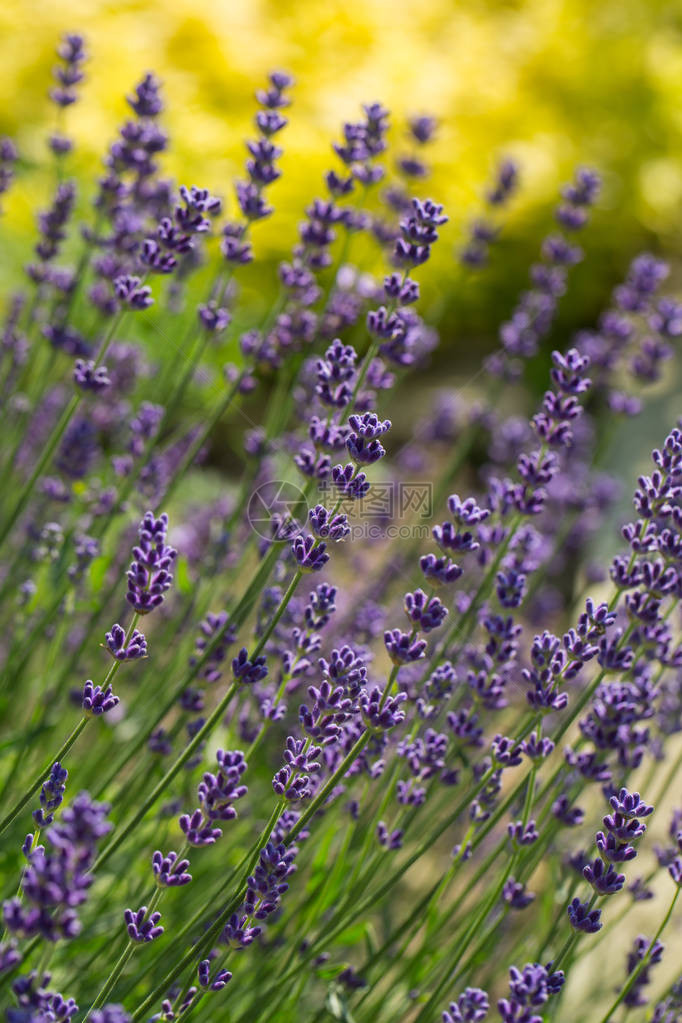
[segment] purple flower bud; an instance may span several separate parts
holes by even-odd
[[[595,891],[601,895],[612,894],[622,889],[625,882],[625,875],[618,874],[610,863],[606,866],[602,859],[597,858],[583,868],[583,874],[585,878]]]
[[[124,912],[124,918],[128,934],[131,940],[137,943],[148,943],[159,937],[165,929],[158,923],[161,917],[160,912],[152,912],[147,920],[147,907],[143,906],[135,912],[128,908]]]
[[[260,188],[255,184],[251,182],[238,182],[235,187],[239,206],[242,213],[245,218],[250,221],[254,221],[265,218],[273,212],[273,208],[266,203],[261,194]]]
[[[441,602],[438,597],[427,598],[426,594],[421,588],[415,591],[406,593],[404,600],[404,610],[409,620],[415,623],[420,630],[427,633],[440,626],[448,615],[448,610]]]
[[[601,929],[601,909],[591,909],[589,902],[583,902],[576,896],[571,903],[569,907],[569,918],[571,925],[575,931],[582,931],[586,934],[594,934]]]
[[[219,968],[211,979],[210,972],[211,963],[209,959],[203,959],[198,966],[198,972],[199,986],[205,990],[218,991],[223,989],[232,978],[232,974],[228,970]]]
[[[462,573],[462,569],[450,559],[445,557],[438,557],[434,554],[430,553],[421,557],[420,562],[420,566],[423,574],[428,581],[433,585],[438,585],[451,584],[461,577]]]
[[[526,826],[522,821],[518,821],[508,824],[507,830],[512,842],[520,846],[525,846],[530,845],[537,841],[539,836],[534,819],[530,820]]]
[[[151,289],[147,286],[142,286],[139,277],[128,275],[118,276],[114,281],[114,288],[117,298],[132,309],[139,310],[143,310],[149,307],[153,304],[153,300],[151,296]]]
[[[521,910],[530,905],[535,898],[534,894],[526,890],[525,884],[515,881],[514,877],[509,877],[504,886],[502,894],[504,900],[512,909]]]
[[[96,366],[94,361],[90,360],[76,359],[73,378],[77,386],[84,390],[88,390],[94,393],[101,393],[111,385],[111,381],[108,375],[108,369],[104,366]]]
[[[606,835],[600,830],[596,835],[595,841],[600,854],[603,858],[611,863],[618,863],[627,862],[636,857],[636,851],[634,847],[630,846],[626,843],[620,843],[612,833]]]
[[[32,816],[40,829],[52,824],[54,818],[54,812],[62,803],[66,787],[66,781],[68,777],[68,771],[62,767],[59,762],[55,762],[51,768],[48,778],[42,785],[40,795],[40,808],[33,811]]]
[[[62,63],[53,69],[53,75],[59,84],[50,91],[50,97],[57,106],[65,108],[76,102],[78,97],[75,88],[84,78],[81,66],[86,58],[85,46],[83,37],[74,33],[67,33],[62,38],[57,53]]]
[[[632,842],[636,841],[643,836],[646,831],[646,825],[635,819],[629,819],[617,812],[611,815],[607,815],[603,818],[603,822],[608,832],[613,835],[616,840],[623,842]]]
[[[332,468],[332,481],[342,495],[348,499],[357,500],[362,499],[369,491],[370,485],[364,472],[358,471],[352,463],[349,463],[345,466],[337,465]]]
[[[391,429],[391,422],[387,420],[381,421],[375,413],[367,412],[360,416],[354,414],[349,417],[349,424],[352,431],[346,439],[346,445],[350,455],[354,462],[362,464],[372,464],[381,459],[386,453],[378,438]]]
[[[412,634],[403,633],[399,628],[384,632],[384,643],[391,659],[396,666],[416,661],[424,657],[427,644],[425,639],[414,639]]]
[[[516,190],[518,186],[519,169],[517,163],[511,159],[507,158],[501,161],[496,172],[496,180],[493,189],[486,194],[487,201],[493,206],[502,206]]]
[[[554,749],[555,745],[553,741],[547,737],[540,737],[537,732],[532,732],[527,739],[521,743],[522,750],[531,760],[538,761],[542,760],[549,756]]]
[[[489,1011],[489,1002],[487,993],[480,988],[467,987],[457,1000],[450,1003],[449,1010],[442,1013],[442,1023],[482,1023]]]
[[[205,847],[214,844],[222,835],[222,829],[213,826],[213,822],[206,820],[203,816],[201,809],[197,808],[192,814],[184,814],[180,816],[178,823],[189,844],[195,847]]]
[[[4,136],[0,138],[0,195],[7,191],[13,179],[14,173],[14,165],[18,158],[18,154],[13,142],[10,138]]]
[[[584,819],[584,811],[579,807],[570,805],[567,795],[562,795],[552,804],[552,812],[554,816],[568,827],[573,827],[579,825]]]
[[[228,751],[218,750],[216,756],[219,768],[216,774],[205,772],[198,787],[198,795],[204,814],[212,821],[219,820],[226,821],[237,818],[237,812],[232,804],[247,793],[247,787],[240,782],[241,776],[246,770],[247,764],[241,751]]]
[[[245,685],[250,685],[260,681],[267,676],[268,672],[265,656],[257,656],[253,660],[249,660],[247,648],[241,648],[237,657],[232,660],[232,669],[235,679]]]
[[[432,530],[433,537],[438,545],[445,551],[450,550],[462,553],[469,551],[473,552],[478,549],[480,545],[471,531],[460,532],[453,523],[446,522],[441,525],[434,526]]]
[[[120,699],[113,694],[113,690],[111,685],[107,685],[104,690],[100,685],[94,686],[91,680],[87,680],[84,686],[82,698],[82,707],[85,714],[89,716],[99,716],[107,713],[118,705]]]
[[[637,817],[646,817],[653,813],[654,807],[646,804],[642,801],[639,792],[630,793],[626,788],[621,788],[618,794],[610,797],[609,801],[612,808],[615,812],[623,817],[630,819]]]
[[[390,850],[397,850],[402,848],[403,829],[395,829],[390,833],[384,821],[379,821],[376,830],[377,840],[381,846]]]
[[[408,125],[409,131],[412,137],[418,144],[423,145],[433,140],[437,127],[437,118],[427,115],[421,115],[408,118]]]
[[[161,887],[174,887],[183,886],[191,882],[192,878],[187,871],[189,860],[185,859],[178,860],[177,853],[171,851],[165,857],[158,849],[152,856],[152,868],[157,885]]]
[[[498,733],[494,738],[492,742],[491,749],[493,759],[498,765],[506,767],[518,766],[522,761],[523,744],[518,744],[513,740]]]
[[[395,302],[400,306],[404,306],[412,304],[418,301],[420,293],[418,282],[413,280],[409,277],[405,278],[401,275],[397,273],[392,273],[384,278],[384,291],[387,297]]]
[[[310,527],[317,538],[328,539],[338,542],[344,539],[351,533],[346,514],[332,514],[323,506],[319,504],[309,511]]]
[[[329,560],[329,556],[326,552],[326,544],[317,542],[313,535],[309,534],[305,536],[300,535],[296,536],[291,547],[291,551],[301,571],[306,572],[320,571]]]
[[[105,633],[106,648],[113,658],[120,661],[140,659],[147,656],[147,646],[145,636],[138,630],[134,629],[129,641],[126,643],[126,631],[118,624],[114,624],[109,632]]]
[[[401,703],[407,698],[405,693],[401,692],[395,696],[388,696],[381,707],[383,695],[379,688],[375,687],[370,691],[362,690],[359,696],[359,705],[363,720],[367,728],[377,731],[383,731],[393,728],[404,720],[405,714],[400,708]]]
[[[678,856],[668,865],[668,871],[673,882],[678,886],[682,886],[682,857]]]

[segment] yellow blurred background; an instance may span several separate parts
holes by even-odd
[[[343,120],[356,118],[360,102],[379,99],[391,108],[397,149],[407,114],[430,112],[441,120],[438,138],[428,155],[435,174],[422,190],[445,203],[451,219],[430,277],[442,291],[453,268],[453,253],[469,218],[479,211],[482,189],[500,153],[514,155],[521,163],[522,185],[506,235],[517,242],[512,263],[494,265],[485,286],[497,297],[523,284],[525,269],[551,219],[551,200],[577,162],[599,167],[605,178],[604,196],[585,243],[593,265],[577,277],[577,309],[596,311],[595,279],[612,284],[639,248],[648,247],[676,254],[682,194],[682,5],[676,0],[345,0],[223,0],[200,4],[191,0],[62,0],[5,0],[0,7],[0,132],[15,137],[25,162],[13,195],[6,201],[6,230],[30,240],[36,204],[45,200],[48,180],[32,167],[46,161],[44,141],[55,116],[46,97],[56,42],[65,30],[84,32],[90,55],[81,101],[68,111],[68,131],[78,140],[71,167],[88,182],[98,173],[100,156],[127,112],[124,96],[145,70],[152,69],[162,77],[167,108],[163,121],[172,138],[166,166],[177,181],[204,185],[229,196],[232,178],[239,173],[254,107],[253,93],[271,67],[293,71],[297,83],[284,142],[283,176],[270,193],[278,215],[258,229],[257,254],[273,257],[290,249],[304,205],[322,189],[322,172],[336,162],[329,146]]]

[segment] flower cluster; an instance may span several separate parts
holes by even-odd
[[[509,971],[509,997],[498,1000],[497,1006],[503,1023],[518,1023],[519,1018],[525,1018],[530,1023],[541,1023],[542,1017],[532,1012],[532,1009],[543,1005],[552,997],[557,995],[562,989],[565,979],[563,971],[552,971],[550,962],[545,967],[538,963],[529,964],[520,969],[512,966]]]
[[[147,512],[140,525],[138,536],[139,542],[133,549],[134,559],[128,573],[128,585],[127,600],[138,614],[147,614],[160,606],[173,581],[172,567],[177,554],[176,550],[166,544],[168,517],[163,513],[157,520],[151,512]]]
[[[236,184],[237,200],[242,214],[246,221],[259,220],[269,215],[273,209],[266,204],[262,194],[264,187],[273,183],[281,175],[274,162],[281,154],[281,150],[271,140],[287,123],[280,111],[290,105],[285,90],[291,86],[293,80],[290,75],[280,71],[271,73],[268,88],[257,92],[257,98],[262,108],[256,116],[256,122],[260,135],[256,140],[248,142],[249,158],[246,165],[249,181]],[[223,253],[228,261],[245,261],[243,255],[238,255],[230,244],[231,235],[225,233]]]
[[[218,767],[217,773],[205,772],[197,789],[200,806],[191,814],[183,814],[179,820],[180,827],[190,845],[197,847],[214,844],[222,835],[222,829],[216,826],[214,822],[234,820],[238,815],[233,803],[246,795],[248,789],[240,780],[247,767],[243,754],[239,751],[228,751],[218,750],[216,756]]]
[[[41,829],[53,823],[55,810],[60,806],[63,800],[68,776],[68,772],[59,762],[55,762],[50,770],[49,778],[42,785],[40,795],[40,808],[33,811],[33,819]]]
[[[468,243],[461,250],[459,256],[462,263],[472,269],[478,269],[488,264],[490,249],[499,236],[499,227],[488,217],[478,217],[470,226]],[[495,214],[506,205],[517,190],[519,182],[519,168],[514,160],[507,158],[501,161],[496,169],[494,180],[484,195],[489,214]]]
[[[545,239],[542,246],[542,261],[532,265],[530,272],[532,287],[522,295],[511,317],[500,329],[501,357],[495,357],[487,364],[492,371],[505,373],[517,372],[517,360],[530,358],[537,352],[539,344],[551,329],[559,299],[567,288],[568,268],[582,259],[582,253],[579,247],[571,243],[564,234],[552,234]],[[589,210],[596,200],[600,186],[599,175],[587,168],[578,168],[574,181],[565,186],[562,192],[562,201],[556,210],[556,218],[563,230],[570,233],[585,227]]]
[[[625,882],[625,875],[619,873],[618,866],[633,859],[637,854],[636,843],[645,834],[646,826],[639,818],[648,817],[654,808],[643,803],[638,793],[630,793],[623,787],[618,794],[610,798],[613,813],[602,818],[605,830],[597,832],[595,840],[599,855],[583,867],[583,874],[597,896],[611,895],[621,890]],[[570,922],[574,929],[593,933],[601,928],[601,911],[593,909],[594,898],[590,904],[582,903],[576,896],[571,903],[568,910]]]
[[[24,871],[22,887],[23,900],[17,896],[3,902],[3,917],[8,933],[22,937],[40,936],[51,943],[61,938],[71,939],[77,936],[82,927],[76,909],[85,901],[93,879],[90,870],[95,859],[98,843],[112,828],[106,817],[108,806],[94,802],[87,793],[82,792],[61,813],[58,820],[50,824],[45,834],[46,845],[33,845],[30,835],[25,845],[25,853],[28,861]],[[53,805],[56,796],[49,799]],[[51,781],[53,791],[56,784]]]
[[[287,850],[283,844],[270,841],[260,852],[258,862],[253,874],[248,877],[244,902],[238,911],[231,916],[220,939],[232,949],[242,949],[248,947],[261,932],[262,927],[253,921],[264,921],[276,911],[280,904],[281,897],[289,888],[288,878],[295,870],[296,846]]]

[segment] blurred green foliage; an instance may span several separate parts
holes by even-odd
[[[12,277],[29,254],[36,208],[45,203],[53,182],[44,142],[55,121],[47,96],[55,44],[63,30],[84,31],[91,56],[82,101],[68,112],[68,130],[78,139],[70,170],[81,180],[84,215],[103,152],[126,113],[124,96],[144,71],[151,68],[163,78],[171,145],[165,167],[177,181],[204,185],[231,198],[231,180],[240,173],[253,107],[252,94],[270,67],[284,66],[296,75],[295,100],[284,142],[283,177],[271,191],[278,215],[258,228],[254,245],[261,264],[246,276],[246,289],[258,306],[267,303],[276,285],[274,263],[291,249],[304,205],[322,189],[322,173],[335,162],[330,146],[344,120],[356,117],[360,102],[380,99],[392,109],[394,153],[403,147],[405,116],[428,111],[440,119],[439,137],[429,153],[434,175],[422,189],[444,203],[451,218],[425,281],[425,311],[442,329],[445,357],[454,348],[477,363],[481,346],[491,346],[498,325],[511,309],[544,232],[551,226],[551,203],[576,163],[591,163],[605,175],[604,195],[583,241],[588,260],[573,275],[570,296],[563,304],[556,331],[564,333],[593,320],[634,253],[646,247],[676,259],[682,192],[682,5],[676,0],[465,0],[222,0],[201,6],[190,0],[6,0],[0,11],[0,132],[14,136],[23,157],[17,183],[5,204],[0,269]],[[455,256],[469,220],[480,210],[482,189],[501,152],[520,160],[523,181],[488,270],[477,278],[458,269]],[[365,268],[379,269],[377,247],[358,242],[352,254]]]

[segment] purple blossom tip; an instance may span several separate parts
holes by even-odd
[[[219,968],[212,977],[210,971],[212,962],[208,959],[204,959],[198,965],[198,978],[199,986],[205,990],[218,991],[223,989],[232,978],[232,973],[225,969]]]
[[[384,632],[384,643],[392,662],[396,665],[411,663],[424,657],[427,644],[425,639],[415,639],[412,634],[405,633],[398,629],[394,629]]]
[[[76,359],[73,377],[77,386],[86,391],[90,391],[95,394],[102,393],[111,385],[111,381],[108,375],[108,369],[104,366],[97,366],[93,360]]]
[[[291,547],[291,551],[300,570],[304,572],[313,572],[320,571],[329,560],[329,556],[326,552],[326,543],[316,541],[315,536],[309,534],[305,536],[300,535],[296,536]]]
[[[258,656],[250,660],[246,648],[242,648],[236,658],[232,659],[232,669],[235,679],[245,685],[250,685],[260,681],[267,676],[268,672],[266,660],[266,656]]]
[[[109,632],[105,633],[105,648],[113,658],[120,661],[141,659],[147,656],[147,645],[145,636],[138,630],[134,629],[129,641],[126,641],[126,631],[118,624],[114,624]]]
[[[183,886],[191,882],[192,876],[188,873],[189,859],[178,859],[177,853],[169,852],[165,857],[158,849],[152,856],[152,870],[158,886],[165,887],[176,887]]]
[[[82,700],[82,707],[85,714],[89,716],[99,716],[107,713],[116,707],[119,702],[119,698],[115,696],[111,684],[107,685],[104,689],[100,685],[94,686],[91,680],[87,680],[84,685]]]
[[[124,916],[127,932],[131,940],[137,943],[149,943],[160,937],[164,930],[163,926],[158,925],[162,915],[158,911],[151,913],[147,919],[147,907],[143,906],[135,912],[129,908],[124,911]]]
[[[172,567],[177,555],[176,550],[166,544],[166,536],[168,525],[168,517],[164,513],[157,519],[150,511],[145,514],[139,528],[139,542],[133,549],[134,558],[128,573],[128,587],[127,600],[138,614],[147,614],[160,606],[173,581]]]

